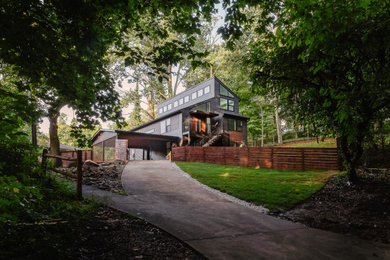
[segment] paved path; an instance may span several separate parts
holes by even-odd
[[[105,199],[107,203],[116,208],[142,218],[153,224],[162,228],[187,243],[210,259],[355,259],[390,259],[390,246],[357,239],[342,235],[310,228],[263,214],[257,211],[230,201],[209,191],[183,175],[170,161],[136,161],[128,163],[122,174],[122,183],[129,196],[116,195],[88,187],[83,192],[88,196]]]

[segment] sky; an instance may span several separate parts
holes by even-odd
[[[213,34],[217,34],[217,29],[222,26],[224,22],[222,17],[225,17],[226,11],[222,9],[222,4],[218,4],[217,7],[218,12],[217,15],[219,18],[213,31]],[[118,85],[115,86],[115,89],[119,92],[120,96],[124,96],[122,95],[131,88],[134,89],[135,87],[135,83],[128,83],[128,79],[124,79],[122,82],[122,88],[118,87]],[[65,105],[59,112],[66,114],[67,118],[67,124],[70,124],[75,114],[73,109]],[[49,132],[49,121],[47,117],[41,118],[42,122],[39,125],[39,130],[46,134]],[[133,107],[132,105],[129,106],[122,109],[122,115],[127,119],[132,111]],[[102,127],[105,128],[109,128],[109,124],[113,124],[110,121],[106,122],[101,121]],[[180,84],[178,89],[177,94],[185,90],[185,88]]]

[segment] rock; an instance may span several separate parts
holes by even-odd
[[[99,164],[91,160],[87,160],[84,162],[84,166],[90,166],[99,167]]]

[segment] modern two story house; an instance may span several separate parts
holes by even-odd
[[[248,118],[239,114],[239,105],[240,99],[216,77],[212,77],[163,102],[158,105],[158,118],[154,120],[139,126],[130,131],[153,134],[176,136],[181,140],[180,145],[185,145],[208,146],[214,145],[223,146],[237,146],[246,145],[247,141],[247,122]]]
[[[158,118],[134,128],[129,131],[99,130],[92,139],[94,155],[94,160],[106,160],[109,158],[105,154],[105,149],[111,158],[118,158],[117,154],[125,154],[118,151],[119,143],[123,143],[125,139],[127,148],[126,158],[131,159],[159,159],[164,158],[173,145],[181,146],[185,145],[198,146],[242,146],[247,144],[247,124],[248,118],[239,114],[239,105],[240,99],[216,77],[213,77],[198,84],[159,104],[157,110]],[[105,143],[111,147],[106,149]]]

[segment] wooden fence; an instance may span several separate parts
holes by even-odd
[[[82,150],[82,162],[84,162],[87,160],[93,160],[93,155],[92,150]],[[75,156],[76,158],[77,151],[61,151],[61,156],[74,158]],[[71,163],[72,165],[72,161],[62,160],[62,166],[64,167],[68,167]]]
[[[172,161],[178,161],[201,162],[226,165],[272,169],[283,169],[304,171],[307,170],[340,170],[340,163],[337,148],[301,148],[279,147],[196,147],[186,146],[184,147],[177,147],[172,149]]]
[[[80,150],[76,151],[76,157],[67,157],[60,155],[56,155],[48,154],[48,149],[44,148],[42,154],[42,159],[41,166],[44,173],[46,173],[47,167],[47,158],[52,158],[61,159],[64,163],[64,161],[68,161],[75,162],[76,164],[76,173],[75,175],[70,173],[59,171],[58,169],[52,168],[51,170],[74,179],[76,179],[77,183],[76,190],[78,199],[82,199],[82,176],[83,178],[82,169],[83,162],[82,159],[82,151]]]

